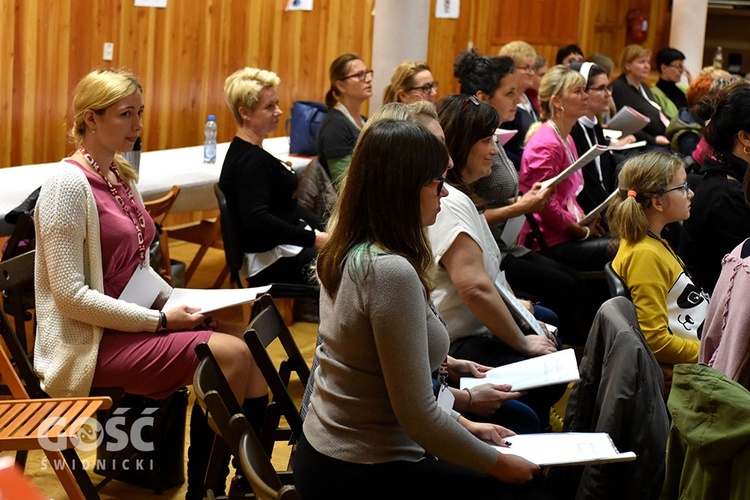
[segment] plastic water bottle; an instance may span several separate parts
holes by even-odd
[[[216,163],[217,133],[217,124],[215,120],[215,115],[210,114],[204,128],[204,133],[205,137],[204,144],[204,158],[203,163],[212,164]]]
[[[722,47],[718,46],[715,53],[713,60],[713,64],[714,68],[721,69],[723,69],[723,60]]]

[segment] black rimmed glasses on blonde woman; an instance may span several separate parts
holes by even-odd
[[[405,89],[405,91],[417,91],[424,94],[429,94],[433,91],[437,92],[438,86],[438,81],[434,81],[418,87],[413,87]]]
[[[686,195],[687,196],[690,191],[690,187],[686,181],[683,185],[676,186],[671,188],[669,188],[663,191],[662,195],[664,195],[672,191],[684,190],[684,195]]]

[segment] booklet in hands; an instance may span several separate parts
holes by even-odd
[[[579,221],[579,225],[585,226],[592,222],[596,216],[602,212],[611,204],[618,192],[620,188],[616,188],[605,200],[587,214],[586,214],[584,218]]]
[[[557,175],[549,179],[542,181],[542,190],[550,187],[555,186],[608,150],[607,146],[595,144],[576,161]]]
[[[504,438],[509,447],[494,446],[497,451],[501,453],[519,456],[542,467],[546,466],[600,464],[631,461],[636,460],[636,455],[633,451],[625,452],[620,452],[606,432],[578,433],[564,432],[517,435]]]
[[[650,123],[651,119],[629,106],[623,106],[609,121],[607,124],[609,129],[620,131],[624,137],[640,131]]]
[[[469,377],[461,377],[460,382],[460,389],[470,388],[487,383],[501,385],[510,384],[513,391],[519,391],[557,384],[580,380],[580,376],[574,350],[569,348],[557,352],[531,358],[525,360],[494,368],[486,372],[486,376],[481,378]]]

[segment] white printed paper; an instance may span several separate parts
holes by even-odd
[[[460,382],[460,389],[469,388],[488,383],[501,385],[506,384],[511,385],[513,391],[525,390],[557,384],[581,380],[574,349],[570,348],[557,352],[539,356],[494,368],[485,373],[486,377],[461,377]]]
[[[153,305],[164,285],[164,281],[154,272],[147,268],[139,265],[128,283],[119,296],[119,300],[121,300],[149,308]]]
[[[197,289],[175,288],[162,310],[166,311],[175,307],[186,305],[200,308],[200,313],[207,313],[220,309],[237,305],[244,303],[253,301],[260,295],[268,291],[271,287],[271,285],[261,287],[237,289]]]
[[[454,19],[458,19],[460,10],[460,0],[436,0],[435,17],[438,18]]]
[[[636,459],[635,453],[631,451],[621,453],[615,446],[607,432],[579,433],[561,432],[563,433],[547,433],[518,435],[504,438],[509,447],[494,446],[499,453],[519,456],[540,466],[563,465],[577,465],[597,463],[609,463],[631,461]]]

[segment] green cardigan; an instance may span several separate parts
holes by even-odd
[[[654,99],[661,108],[666,117],[671,120],[677,115],[678,109],[674,102],[667,97],[661,89],[654,85],[650,89],[654,97]],[[682,85],[677,85],[678,88],[684,92],[686,92],[686,88]]]

